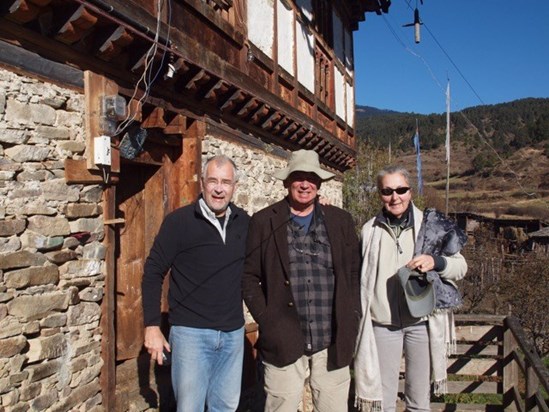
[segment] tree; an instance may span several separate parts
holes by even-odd
[[[377,214],[380,209],[380,203],[376,185],[376,178],[378,171],[387,165],[389,161],[389,157],[387,151],[359,140],[355,167],[344,173],[343,201],[345,209],[350,212],[353,217],[358,228],[362,227],[364,223]]]
[[[549,309],[549,256],[544,252],[532,251],[528,255],[507,263],[507,274],[501,281],[500,288],[504,302],[511,308],[511,313],[519,319],[527,334],[533,343],[541,358],[549,355],[549,319],[547,315]]]
[[[460,288],[464,298],[464,304],[460,311],[466,313],[491,313],[505,316],[511,314],[519,319],[528,337],[541,357],[547,356],[549,352],[549,319],[547,315],[549,308],[549,256],[542,252],[528,252],[521,255],[516,253],[512,254],[503,253],[509,249],[509,241],[500,235],[496,236],[490,228],[482,226],[474,232],[463,252],[469,267],[467,275],[461,283]]]

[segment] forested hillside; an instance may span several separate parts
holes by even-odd
[[[479,106],[452,113],[451,120],[450,209],[454,211],[469,211],[499,216],[508,215],[549,219],[549,99],[529,98],[502,104]],[[389,157],[388,162],[402,164],[416,175],[416,158],[412,141],[417,121],[419,128],[424,188],[429,197],[435,202],[445,198],[447,165],[445,157],[446,113],[422,115],[411,113],[399,113],[358,106],[356,131],[359,144],[366,144],[366,152],[379,150]],[[391,151],[386,149],[391,143]],[[441,203],[432,205],[439,207]]]
[[[494,148],[502,155],[510,154],[514,150],[526,147],[541,146],[549,153],[549,99],[535,98],[529,98],[506,103],[473,107],[451,115],[451,132],[453,141],[463,142],[476,148],[478,134],[487,139]],[[446,131],[446,113],[423,115],[411,113],[402,113],[357,106],[357,124],[356,128],[357,136],[365,141],[384,147],[388,146],[390,141],[393,148],[399,148],[405,151],[412,150],[411,139],[414,133],[417,119],[419,127],[422,150],[434,149],[444,144]]]

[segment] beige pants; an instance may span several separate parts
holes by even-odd
[[[310,356],[303,356],[294,363],[284,367],[276,367],[264,362],[265,374],[265,385],[266,399],[265,412],[296,412],[303,395],[303,390],[306,378],[309,377],[312,394],[314,410],[316,412],[342,412],[348,410],[348,403],[350,380],[349,367],[327,371],[327,349]]]

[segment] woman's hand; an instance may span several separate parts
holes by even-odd
[[[415,257],[410,261],[408,262],[406,266],[411,269],[424,273],[434,269],[435,263],[433,258],[431,255],[427,255],[419,255]]]

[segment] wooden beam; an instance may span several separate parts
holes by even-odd
[[[208,99],[215,98],[216,94],[216,91],[222,88],[223,84],[224,83],[222,79],[218,79],[216,82],[207,89],[203,96],[204,99]]]
[[[133,72],[139,71],[143,67],[144,67],[147,61],[151,61],[156,56],[152,56],[148,48],[141,47],[137,50],[132,50],[133,58],[130,64],[130,70]]]
[[[314,134],[312,131],[308,130],[307,132],[303,134],[298,142],[299,145],[304,145],[307,141],[308,139],[313,140]]]
[[[143,106],[141,101],[135,99],[131,99],[128,105],[129,118],[133,118],[132,119],[137,122],[141,122],[142,120],[142,110]]]
[[[313,137],[305,143],[305,147],[308,149],[312,149],[320,139],[318,136],[314,135],[313,136]]]
[[[123,26],[113,26],[104,30],[104,31],[97,41],[97,56],[103,60],[109,61],[121,54],[124,48],[133,42],[134,38],[131,34],[129,34]]]
[[[279,116],[278,110],[272,109],[270,115],[267,115],[265,119],[262,122],[260,126],[260,127],[264,129],[268,128],[275,117]]]
[[[97,184],[104,183],[104,174],[99,170],[89,170],[87,167],[86,160],[65,159],[64,163],[65,173],[65,180],[67,184]],[[115,183],[119,182],[119,177],[118,173],[113,173],[111,170],[110,182]]]
[[[94,137],[101,136],[103,133],[100,127],[100,120],[101,97],[109,95],[114,95],[118,94],[118,88],[117,84],[103,76],[97,74],[90,71],[84,71],[85,114],[86,150],[87,168],[91,170],[98,170],[93,161],[94,157]],[[121,170],[114,165],[119,164],[119,159],[112,159],[119,154],[117,151],[112,151],[111,166],[111,172],[118,172]]]
[[[40,11],[38,7],[27,0],[17,0],[11,2],[13,3],[9,6],[8,13],[8,18],[13,21],[24,24],[29,22],[35,19],[38,15]]]
[[[241,117],[243,116],[257,104],[256,100],[252,97],[249,97],[247,101],[242,105],[236,114],[237,116]]]
[[[248,113],[248,118],[252,123],[256,123],[255,118],[265,107],[265,103],[261,102],[252,110],[251,110],[249,114]]]
[[[285,120],[291,121],[290,120],[286,118],[284,114],[281,113],[281,116],[279,120],[274,124],[272,130],[270,130],[274,133],[278,131],[282,125]]]
[[[187,117],[180,114],[176,114],[176,115],[163,130],[164,134],[179,134],[183,135],[186,131],[187,127],[186,125],[187,121]]]
[[[185,88],[189,90],[193,90],[197,88],[197,83],[206,79],[209,77],[204,69],[200,69],[189,81],[185,86]]]
[[[280,132],[281,135],[286,135],[286,134],[290,129],[292,126],[296,126],[295,125],[294,121],[290,119],[283,129]]]
[[[297,126],[294,131],[293,130],[287,138],[287,140],[292,141],[293,141],[297,140],[299,136],[298,137],[298,132],[302,129],[301,126]]]
[[[233,93],[228,96],[221,106],[220,109],[222,111],[233,105],[243,96],[242,92],[238,89],[236,89]]]
[[[83,73],[82,71],[68,65],[55,62],[47,59],[37,54],[6,42],[0,41],[0,62],[13,67],[13,71],[20,74],[24,72],[46,79],[51,82],[61,84],[65,87],[76,88],[80,90],[84,89]]]
[[[147,117],[147,118],[142,121],[141,127],[145,129],[150,128],[161,128],[163,129],[167,127],[166,121],[164,119],[164,109],[160,107],[155,107],[152,111]]]
[[[81,39],[88,29],[97,23],[98,18],[94,15],[87,11],[83,4],[75,8],[68,6],[65,10],[65,14],[61,17],[64,22],[57,31],[55,38],[60,41],[67,44],[72,44]]]

